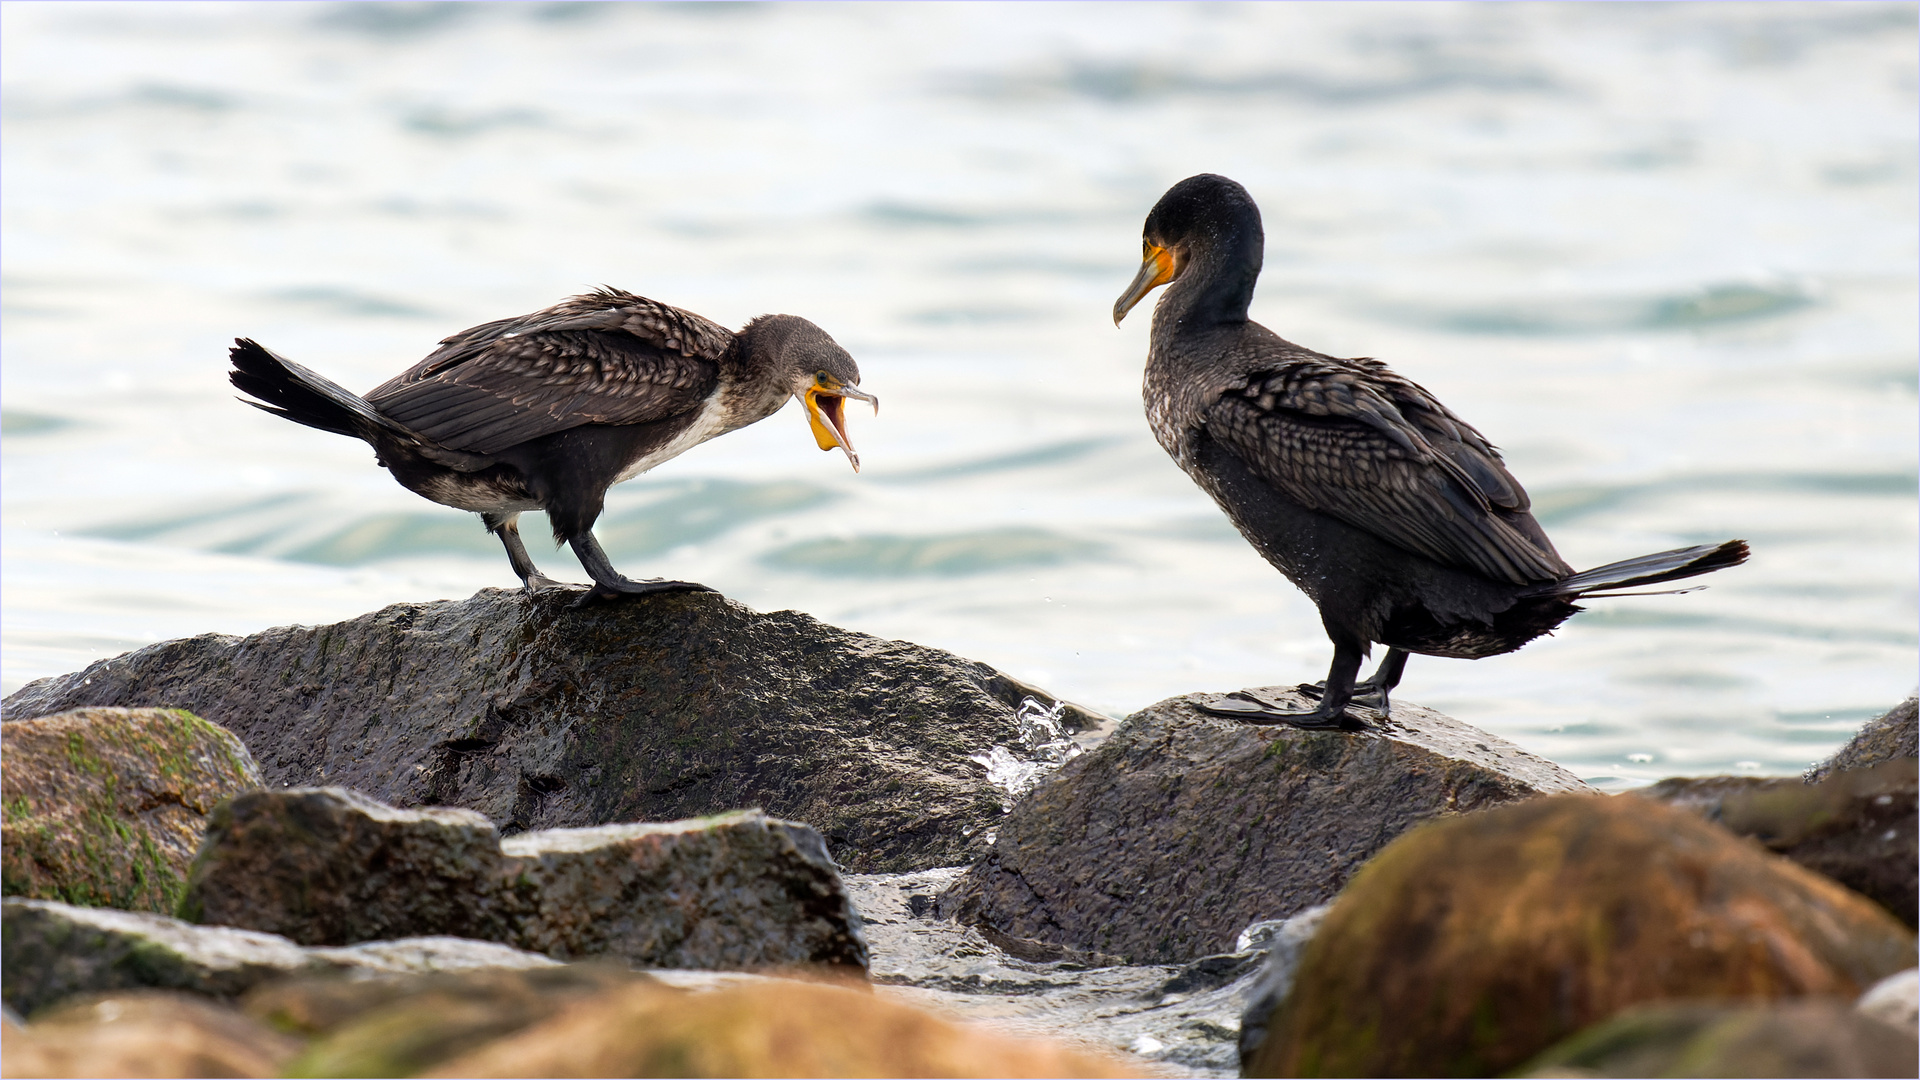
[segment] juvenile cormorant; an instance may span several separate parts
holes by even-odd
[[[400,484],[435,503],[480,513],[486,529],[500,537],[515,572],[529,591],[556,584],[534,566],[519,535],[517,519],[524,511],[546,510],[557,542],[568,543],[596,584],[581,602],[621,595],[707,588],[696,583],[624,577],[614,569],[592,532],[609,488],[713,438],[770,416],[790,397],[801,399],[819,447],[843,450],[857,472],[860,464],[845,431],[844,399],[878,402],[860,389],[857,364],[829,335],[808,320],[788,315],[761,315],[736,334],[694,313],[605,287],[531,314],[482,324],[443,339],[439,350],[362,397],[248,339],[238,339],[230,352],[232,384],[258,400],[245,403],[311,427],[364,439]]]
[[[1327,728],[1355,726],[1345,711],[1351,701],[1385,713],[1409,653],[1472,659],[1514,651],[1581,610],[1572,601],[1611,590],[1690,577],[1744,562],[1748,547],[1737,540],[1652,554],[1575,574],[1529,512],[1529,498],[1488,441],[1422,388],[1370,358],[1338,359],[1295,345],[1247,318],[1263,255],[1263,233],[1256,203],[1236,181],[1205,173],[1175,184],[1144,221],[1142,268],[1112,309],[1116,323],[1156,286],[1168,285],[1154,313],[1144,384],[1146,415],[1160,446],[1218,503],[1254,548],[1315,602],[1335,650],[1330,670],[1316,710],[1292,713],[1240,693],[1216,699],[1205,710],[1251,722]],[[1389,647],[1375,675],[1356,685],[1359,665],[1375,642]]]

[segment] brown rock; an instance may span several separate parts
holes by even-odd
[[[1517,1075],[1531,1077],[1913,1077],[1916,1072],[1916,1051],[1911,1037],[1856,1013],[1840,1001],[1818,999],[1765,1006],[1748,1006],[1708,1003],[1658,1003],[1635,1007],[1575,1035],[1530,1062]]]
[[[1832,771],[1820,782],[1808,785],[1795,778],[1723,777],[1673,778],[1629,794],[1685,807],[1738,834],[1754,838],[1773,851],[1809,869],[1822,873],[1882,904],[1912,928],[1920,918],[1920,881],[1915,872],[1920,860],[1920,832],[1915,815],[1920,798],[1920,760],[1897,758],[1861,768]]]
[[[1014,1039],[962,1025],[854,989],[786,981],[771,981],[699,994],[686,994],[655,986],[635,985],[571,1009],[557,1018],[445,1062],[423,1075],[454,1077],[586,1077],[619,1076],[743,1077],[839,1076],[844,1077],[934,1076],[957,1077],[1120,1077],[1140,1075],[1118,1062],[1039,1041]]]
[[[1021,801],[1001,823],[992,851],[940,898],[941,914],[997,930],[1003,935],[1141,962],[1176,962],[1231,951],[1238,933],[1254,921],[1286,917],[1329,899],[1362,863],[1408,827],[1436,815],[1476,810],[1543,793],[1592,790],[1569,773],[1493,736],[1416,705],[1395,703],[1393,724],[1376,733],[1310,732],[1283,726],[1252,726],[1200,714],[1186,696],[1135,713],[1099,748],[1075,758]],[[1270,689],[1258,693],[1285,699],[1287,692]]]
[[[637,983],[654,983],[649,977],[614,965],[570,965],[531,970],[474,972],[408,977],[357,979],[305,977],[258,988],[240,1002],[242,1011],[279,1029],[313,1038],[311,1044],[283,1069],[288,1076],[412,1076],[438,1062],[551,1017],[567,1007]]]
[[[817,832],[752,811],[672,823],[526,832],[502,841],[484,817],[466,810],[396,810],[342,788],[249,792],[216,810],[181,907],[199,921],[278,934],[305,945],[345,945],[360,941],[448,933],[512,945],[560,959],[610,955],[641,966],[722,969],[823,965],[865,970],[868,952],[844,886]]]
[[[1837,770],[1861,768],[1889,760],[1920,757],[1920,700],[1910,697],[1887,713],[1866,723],[1849,743],[1827,760],[1810,769],[1805,777],[1810,782],[1818,782]]]
[[[1912,964],[1914,936],[1876,904],[1680,810],[1641,799],[1562,796],[1424,825],[1392,844],[1352,879],[1305,950],[1292,990],[1270,1018],[1267,1037],[1246,1064],[1246,1076],[1415,1076],[1494,1075],[1513,1068],[1580,1029],[1643,1001],[1694,997],[1855,996],[1877,980]]]
[[[302,1041],[279,1033],[239,1013],[190,994],[148,990],[87,1000],[53,1010],[21,1029],[9,1031],[0,1046],[0,1075],[15,1077],[275,1077],[300,1048]]]
[[[0,829],[0,888],[6,895],[126,909],[171,912],[205,829],[205,815],[223,798],[261,785],[261,776],[247,750],[233,734],[184,710],[157,708],[90,708],[0,724],[0,767],[4,773],[4,824]]]
[[[971,862],[999,817],[1002,792],[970,758],[996,745],[1023,746],[1016,711],[1028,695],[1050,705],[1050,697],[989,667],[937,650],[845,631],[796,612],[758,613],[713,593],[665,594],[571,610],[576,592],[483,590],[467,600],[398,605],[339,624],[275,628],[246,638],[209,635],[160,643],[58,678],[37,680],[5,699],[7,717],[35,716],[91,705],[182,706],[233,729],[251,749],[271,787],[343,785],[398,806],[453,805],[482,812],[504,832],[687,818],[752,806],[818,828],[842,864],[858,872],[902,872]],[[1072,731],[1098,722],[1093,714],[1068,706],[1061,718]]]

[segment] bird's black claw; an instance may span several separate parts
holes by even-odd
[[[1294,711],[1279,709],[1244,693],[1236,692],[1202,700],[1194,706],[1201,712],[1256,725],[1287,725],[1307,730],[1337,730],[1358,731],[1367,730],[1368,724],[1344,712],[1332,713],[1323,708],[1310,711]]]

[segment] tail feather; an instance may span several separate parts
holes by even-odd
[[[245,403],[310,427],[353,437],[367,438],[373,429],[392,429],[399,426],[379,415],[364,399],[301,365],[274,354],[250,339],[237,339],[229,354],[233,368],[229,380],[235,387],[259,400]]]
[[[237,339],[229,354],[233,369],[228,377],[234,386],[257,400],[244,403],[303,425],[364,440],[379,448],[399,444],[439,464],[468,472],[492,464],[493,458],[439,446],[406,426],[378,412],[368,401],[304,366],[273,353],[251,339]]]
[[[1732,540],[1716,545],[1702,545],[1646,555],[1609,564],[1575,574],[1559,581],[1533,587],[1521,595],[1527,596],[1556,596],[1571,599],[1599,592],[1678,580],[1708,573],[1743,563],[1748,558],[1749,550],[1744,540]]]

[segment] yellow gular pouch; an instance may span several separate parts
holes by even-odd
[[[878,406],[877,398],[843,382],[823,370],[816,374],[813,382],[800,395],[807,412],[810,425],[819,447],[826,452],[839,447],[845,452],[855,471],[859,472],[859,459],[847,434],[843,407],[848,397],[871,402],[877,416]]]

